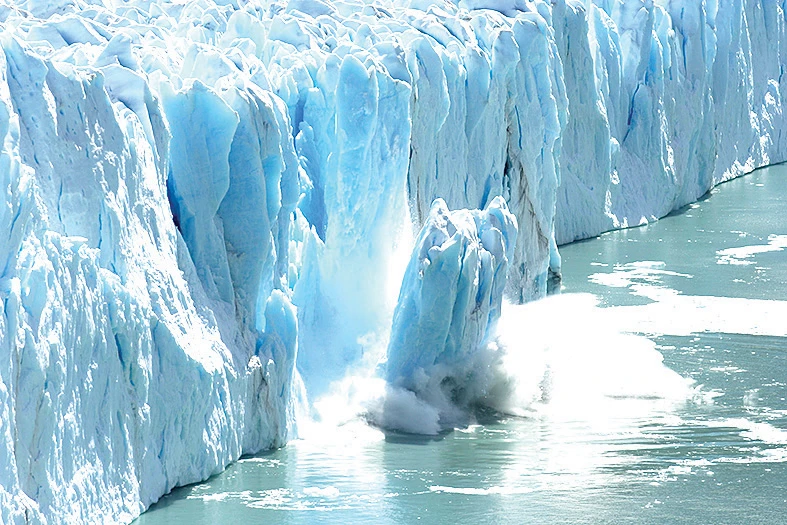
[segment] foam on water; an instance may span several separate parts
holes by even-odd
[[[498,486],[483,488],[454,487],[434,485],[429,487],[430,492],[434,492],[454,494],[487,496],[488,495],[505,495],[526,494],[534,491],[533,489],[525,488],[517,488]]]
[[[767,244],[762,244],[723,249],[716,252],[718,258],[717,264],[750,265],[755,263],[752,257],[763,253],[783,251],[787,246],[787,235],[774,235],[769,236]]]

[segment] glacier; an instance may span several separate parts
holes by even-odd
[[[0,230],[0,308],[0,523],[128,522],[172,488],[205,479],[241,456],[288,442],[311,404],[384,341],[380,373],[390,384],[440,406],[428,384],[467,378],[481,349],[493,339],[503,297],[517,304],[542,298],[560,271],[559,245],[612,229],[646,224],[699,198],[715,185],[761,166],[787,160],[782,76],[787,59],[787,7],[782,0],[380,0],[21,0],[0,3]]]

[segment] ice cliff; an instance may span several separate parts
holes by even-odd
[[[713,185],[762,165],[787,160],[782,74],[787,58],[785,2],[778,0],[493,0],[427,1],[65,0],[0,1],[0,269],[0,523],[128,522],[172,487],[205,479],[243,454],[282,444],[295,433],[296,412],[354,365],[392,325],[386,375],[390,382],[418,393],[423,379],[442,381],[441,367],[463,368],[494,327],[503,293],[516,303],[544,296],[551,273],[560,273],[559,244],[658,218],[704,194]],[[412,223],[422,229],[403,279],[396,269],[397,254],[413,250],[407,241]],[[402,285],[395,316],[391,299]]]

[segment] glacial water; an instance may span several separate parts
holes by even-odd
[[[560,355],[554,367],[567,371],[559,399],[547,400],[522,417],[480,417],[477,425],[432,437],[383,433],[355,419],[337,428],[322,426],[282,449],[241,460],[207,482],[175,490],[136,521],[140,525],[166,524],[265,523],[485,524],[612,523],[770,524],[787,522],[787,166],[776,166],[721,185],[708,198],[649,226],[615,232],[560,248],[564,263],[563,296],[551,308],[549,318],[539,322],[541,339],[553,332],[566,341],[551,350]],[[631,394],[637,387],[625,385],[655,376],[659,365],[651,356],[626,365],[626,343],[611,350],[603,337],[583,332],[583,320],[600,315],[617,330],[642,334],[656,344],[667,366],[691,382],[689,396],[668,398]],[[610,382],[624,385],[620,395],[598,396]],[[594,293],[602,309],[589,307],[587,298],[573,293]]]

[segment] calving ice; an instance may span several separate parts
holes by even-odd
[[[781,71],[787,61],[785,7],[782,1],[735,0],[730,2],[657,0],[407,2],[206,0],[187,1],[25,0],[0,4],[0,186],[0,268],[0,522],[128,522],[173,487],[205,479],[244,454],[283,444],[295,435],[299,412],[371,356],[383,358],[376,377],[450,423],[441,395],[428,384],[458,381],[495,342],[502,297],[520,303],[545,296],[550,276],[561,273],[557,244],[653,220],[701,196],[713,185],[765,164],[787,160]],[[412,224],[420,231],[414,251]]]

